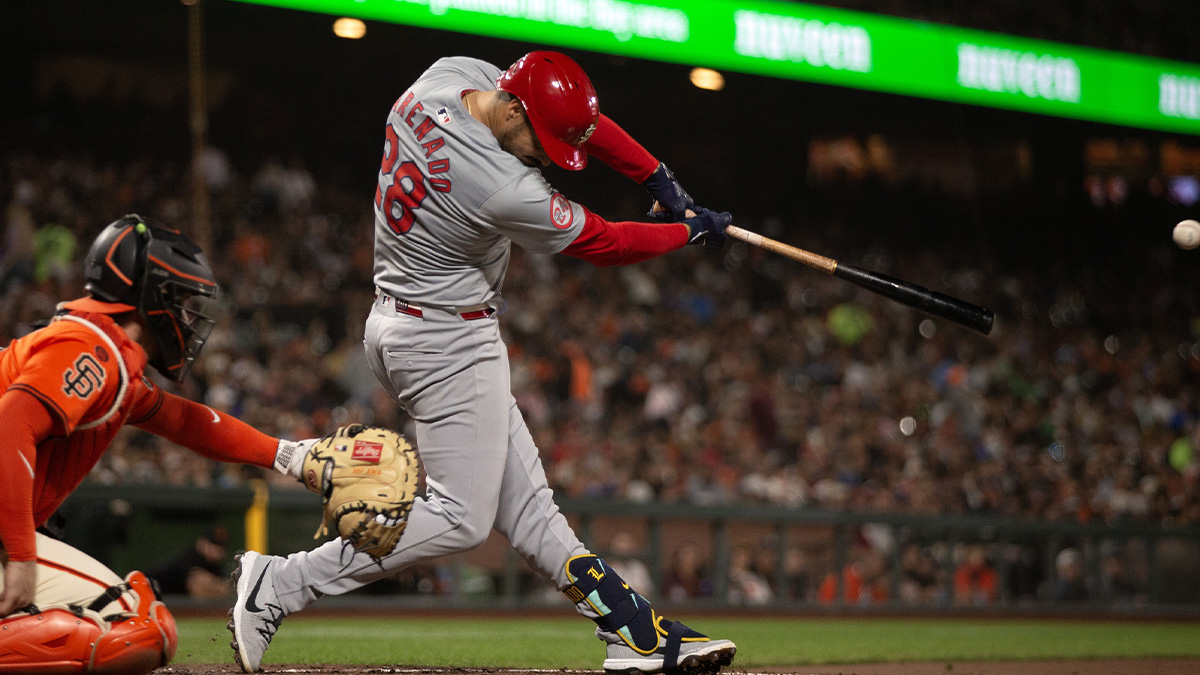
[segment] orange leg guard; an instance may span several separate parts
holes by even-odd
[[[138,597],[137,613],[116,618],[112,622],[110,631],[97,642],[88,672],[105,675],[142,675],[168,663],[174,655],[177,647],[177,635],[174,619],[163,603],[156,598],[149,581],[143,573],[134,571],[126,577],[126,583]]]
[[[0,673],[7,674],[50,675],[63,675],[87,672],[94,646],[104,632],[106,623],[91,611],[80,617],[64,609],[48,609],[38,614],[10,616],[0,620]]]
[[[143,675],[170,662],[177,648],[177,633],[172,615],[155,596],[147,578],[141,572],[132,572],[125,581],[138,600],[136,612],[115,616],[110,623],[90,610],[83,611],[81,616],[61,608],[48,609],[37,614],[0,618],[0,675],[61,675],[91,673],[99,675]]]

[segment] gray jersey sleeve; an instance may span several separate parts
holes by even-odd
[[[584,225],[585,215],[583,207],[553,190],[537,169],[530,169],[499,188],[482,203],[478,215],[496,231],[530,252],[544,254],[560,252],[577,238]]]

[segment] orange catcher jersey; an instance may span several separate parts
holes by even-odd
[[[0,385],[4,390],[19,389],[32,395],[46,407],[54,421],[52,434],[37,445],[33,510],[35,523],[43,523],[88,473],[124,423],[137,423],[153,415],[163,398],[163,391],[143,377],[147,357],[143,349],[135,343],[107,315],[79,312],[57,316],[51,324],[13,342],[0,353]]]

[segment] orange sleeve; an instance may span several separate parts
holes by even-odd
[[[50,412],[38,399],[23,390],[10,390],[0,396],[0,438],[5,439],[0,445],[0,475],[5,476],[5,487],[0,492],[0,540],[10,559],[16,561],[36,560],[35,524],[33,514],[33,489],[38,443],[50,434],[55,422]]]
[[[113,401],[121,381],[117,355],[111,354],[107,347],[78,333],[65,333],[52,333],[31,348],[29,356],[22,366],[19,376],[10,383],[9,390],[23,391],[40,401],[50,414],[54,422],[51,434],[68,436],[84,420],[90,421],[104,414]]]
[[[157,403],[148,414],[130,420],[134,425],[179,444],[216,461],[256,465],[265,468],[272,468],[279,439],[266,435],[240,420],[190,400],[156,389],[159,393]]]

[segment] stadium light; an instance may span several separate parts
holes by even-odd
[[[366,27],[363,21],[353,18],[343,17],[336,20],[333,25],[333,32],[339,37],[349,39],[360,39],[365,35]]]
[[[723,89],[725,82],[723,75],[715,70],[697,67],[692,70],[690,74],[690,80],[693,85],[699,88],[707,90],[716,91]]]

